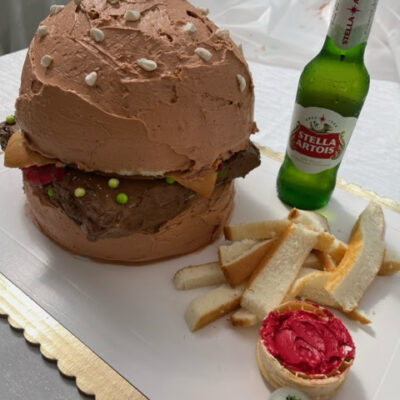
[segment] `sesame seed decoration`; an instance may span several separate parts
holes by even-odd
[[[236,77],[237,81],[239,85],[240,92],[244,93],[243,92],[245,91],[247,84],[246,85],[246,80],[244,76],[240,74],[237,74]]]
[[[116,197],[116,201],[120,204],[126,204],[128,202],[129,198],[127,194],[125,193],[119,193]]]
[[[242,43],[241,42],[238,46],[239,50],[242,55],[244,54],[243,47]]]
[[[98,75],[96,75],[98,74],[94,71],[86,75],[85,80],[86,84],[91,87],[95,85],[96,84]]]
[[[155,61],[143,58],[137,60],[139,66],[143,69],[147,71],[152,71],[156,70],[158,66],[156,62]]]
[[[216,34],[217,37],[222,39],[227,38],[231,37],[230,36],[230,33],[228,29],[223,29],[219,28],[221,29],[217,29]]]
[[[86,190],[84,188],[80,187],[79,187],[75,189],[74,193],[75,197],[80,198],[84,197],[86,194]]]
[[[96,42],[100,42],[104,41],[105,36],[103,31],[100,29],[96,28],[92,28],[90,31],[91,38],[92,37]]]
[[[50,7],[50,14],[51,16],[54,15],[58,14],[60,12],[64,9],[64,5],[53,5],[51,6]]]
[[[119,180],[115,178],[112,178],[108,180],[108,186],[112,189],[114,189],[118,187],[120,183],[120,181]]]
[[[129,9],[131,10],[127,10],[124,15],[124,19],[127,21],[137,21],[141,18],[141,14],[140,11]]]
[[[199,7],[196,9],[198,9],[200,13],[206,16],[209,14],[209,9],[207,8]]]
[[[49,55],[44,55],[41,59],[40,63],[42,67],[47,68],[52,64],[53,60],[53,58]]]
[[[194,52],[202,59],[207,62],[211,60],[212,56],[211,52],[205,48],[199,47],[197,48],[196,48]]]
[[[45,25],[40,25],[37,30],[36,33],[39,37],[43,37],[47,35],[48,33],[48,27]]]
[[[197,31],[196,27],[192,22],[188,22],[184,27],[184,31],[190,33],[195,33]]]

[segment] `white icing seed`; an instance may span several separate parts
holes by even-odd
[[[211,52],[204,48],[200,47],[197,47],[194,52],[203,60],[209,62],[212,57],[212,56]]]
[[[242,55],[244,55],[242,43],[241,42],[238,46],[239,50],[240,51]]]
[[[157,64],[155,61],[143,58],[137,60],[138,63],[141,68],[147,71],[153,71],[157,69]]]
[[[200,13],[206,16],[209,14],[209,9],[207,8],[199,7],[197,8],[200,12]]]
[[[48,27],[45,25],[40,25],[37,30],[36,33],[39,37],[43,37],[47,35],[48,31]]]
[[[185,32],[194,33],[197,31],[196,27],[193,23],[189,22],[184,26],[184,30]]]
[[[74,2],[78,7],[81,3],[81,0],[74,0]]]
[[[247,86],[245,77],[240,74],[237,74],[236,77],[237,81],[239,85],[240,92],[244,93],[243,92],[245,91],[246,87]]]
[[[230,33],[228,29],[217,29],[216,34],[216,36],[222,39],[224,38],[228,38],[230,37]]]
[[[97,42],[102,42],[104,40],[105,36],[103,31],[97,28],[92,28],[90,31],[90,33],[93,39]]]
[[[64,9],[64,5],[53,5],[51,6],[50,7],[50,15],[55,15],[57,14]]]
[[[97,80],[97,73],[93,71],[87,75],[86,74],[85,80],[86,84],[91,87],[95,85]]]
[[[53,60],[53,58],[49,55],[45,55],[41,58],[41,62],[40,63],[42,67],[47,68],[50,66]]]
[[[124,15],[125,20],[128,21],[136,21],[140,19],[141,17],[141,15],[140,11],[134,10],[130,9],[132,10],[127,10]]]

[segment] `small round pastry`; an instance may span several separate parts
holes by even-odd
[[[304,392],[313,400],[321,400],[330,399],[344,382],[355,357],[355,347],[352,337],[342,321],[335,317],[333,313],[318,304],[302,301],[291,301],[281,305],[266,317],[261,327],[257,347],[257,359],[260,370],[265,379],[275,388],[283,386],[291,386]]]

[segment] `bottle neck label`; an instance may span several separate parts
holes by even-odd
[[[372,24],[378,0],[337,0],[328,32],[328,36],[331,37],[337,46],[343,49],[349,49],[359,44],[367,41]]]
[[[334,167],[340,163],[357,121],[356,117],[344,117],[337,113],[328,109],[316,107],[309,107],[305,108],[298,104],[295,106],[287,151],[288,155],[297,168],[307,173],[315,174]]]

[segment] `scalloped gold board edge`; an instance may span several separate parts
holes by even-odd
[[[148,399],[103,360],[25,294],[2,274],[0,272],[0,315],[8,318],[8,322],[13,328],[23,331],[25,339],[32,344],[40,346],[40,351],[45,358],[57,362],[57,366],[61,373],[68,377],[75,378],[78,389],[89,396],[95,396],[96,400],[143,400]]]

